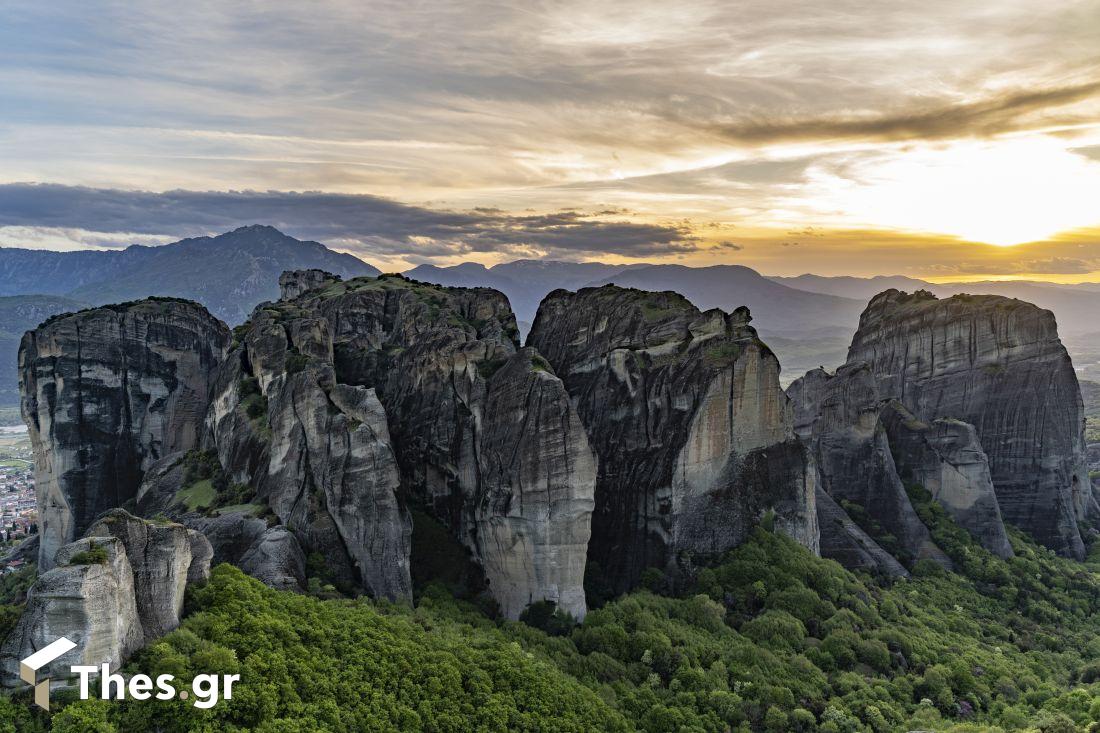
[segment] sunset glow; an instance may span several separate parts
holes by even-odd
[[[292,234],[319,239],[387,269],[536,257],[634,262],[738,263],[772,273],[906,274],[921,277],[1100,278],[1100,70],[1092,50],[1100,30],[1100,1],[932,3],[918,12],[899,4],[774,3],[563,1],[509,6],[439,2],[430,11],[409,3],[328,1],[321,12],[297,3],[268,3],[262,9],[206,1],[168,9],[128,4],[51,3],[12,9],[0,30],[0,103],[7,112],[0,128],[0,245],[63,249],[163,242],[266,216]],[[52,184],[50,203],[29,205],[27,184]],[[177,195],[204,201],[202,215],[181,214]]]

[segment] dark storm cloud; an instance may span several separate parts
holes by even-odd
[[[175,191],[160,193],[57,185],[53,184],[0,184],[0,226],[75,228],[96,232],[123,232],[136,234],[188,236],[216,233],[252,223],[267,223],[298,237],[320,240],[365,254],[443,257],[478,252],[538,251],[544,253],[607,253],[636,257],[696,251],[699,244],[684,225],[668,226],[596,219],[576,210],[516,216],[492,208],[461,212],[418,207],[375,196],[349,194],[235,191],[225,192]]]
[[[940,104],[920,111],[871,115],[827,115],[804,118],[776,117],[766,120],[749,120],[711,127],[726,138],[744,143],[769,143],[847,139],[899,140],[956,138],[968,135],[985,136],[1016,130],[1025,118],[1034,113],[1059,108],[1100,94],[1100,81],[1091,82],[1043,89],[1012,92],[974,102],[955,104]],[[930,101],[923,100],[920,106],[926,108]]]

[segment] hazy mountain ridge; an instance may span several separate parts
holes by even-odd
[[[283,270],[318,267],[345,277],[379,274],[378,269],[351,255],[335,252],[317,242],[296,240],[269,226],[253,225],[213,237],[191,238],[157,247],[135,245],[119,251],[48,252],[14,248],[0,248],[0,295],[50,294],[62,295],[95,305],[133,300],[151,295],[179,297],[197,301],[208,307],[215,316],[231,324],[243,321],[257,303],[278,298],[278,276]]]
[[[9,366],[0,370],[0,404],[17,404],[19,400],[18,381],[16,367],[17,356],[20,340],[24,332],[33,328],[50,316],[57,314],[84,308],[88,304],[65,297],[50,295],[21,295],[0,297],[0,364]]]

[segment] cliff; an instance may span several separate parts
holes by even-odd
[[[440,288],[392,276],[344,281],[316,272],[294,272],[281,277],[283,300],[259,307],[242,333],[242,343],[227,360],[210,413],[210,441],[235,480],[256,484],[259,493],[308,548],[330,546],[325,558],[339,567],[342,552],[361,570],[374,567],[380,573],[401,569],[401,578],[362,579],[371,593],[407,597],[409,516],[395,494],[423,506],[471,550],[504,614],[515,619],[529,603],[548,599],[575,616],[584,616],[583,574],[596,467],[589,446],[562,384],[534,351],[517,351],[515,321],[504,297],[492,290]],[[302,486],[317,486],[326,501],[310,503]],[[343,549],[324,538],[339,535]]]
[[[554,291],[543,300],[528,340],[562,378],[599,459],[590,556],[603,580],[619,591],[635,585],[645,567],[667,567],[682,552],[714,555],[737,545],[764,515],[773,514],[778,528],[816,551],[818,535],[814,505],[815,468],[809,455],[794,437],[789,401],[779,386],[779,362],[750,327],[748,310],[701,312],[677,293],[655,293],[607,286],[576,291]]]
[[[24,336],[19,351],[22,411],[33,444],[41,542],[38,566],[44,571],[52,568],[57,548],[81,536],[98,513],[120,506],[135,496],[146,469],[161,457],[197,446],[214,373],[229,338],[228,328],[196,303],[170,299],[150,299],[52,318]]]
[[[110,511],[91,526],[88,535],[57,550],[52,569],[40,575],[28,592],[26,608],[14,629],[0,647],[0,685],[19,688],[19,660],[65,635],[78,646],[50,664],[50,676],[61,683],[69,677],[69,666],[79,664],[98,666],[107,662],[116,671],[136,650],[178,627],[187,584],[206,582],[210,575],[211,547],[202,535],[175,523],[143,521],[121,510]]]
[[[896,398],[919,420],[929,424],[939,418],[951,418],[972,424],[986,456],[1000,511],[1005,521],[1020,527],[1061,555],[1082,558],[1085,553],[1077,522],[1100,515],[1087,473],[1084,436],[1084,414],[1078,381],[1068,354],[1059,339],[1053,314],[1028,303],[998,296],[958,295],[941,300],[923,290],[911,294],[889,289],[870,300],[849,349],[848,362],[867,362],[883,398]]]

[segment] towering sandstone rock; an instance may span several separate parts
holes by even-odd
[[[881,397],[897,399],[920,421],[931,424],[943,417],[972,424],[986,456],[1000,511],[1006,521],[1020,527],[1059,554],[1080,558],[1085,553],[1077,522],[1100,514],[1086,470],[1083,409],[1078,381],[1067,352],[1059,340],[1053,314],[1031,304],[998,296],[956,296],[942,300],[924,291],[909,294],[890,289],[874,297],[862,315],[848,355],[848,363],[865,362],[872,369]]]
[[[96,666],[106,663],[117,670],[135,650],[178,627],[186,585],[209,579],[211,547],[202,535],[179,524],[143,521],[121,510],[112,510],[91,526],[88,535],[57,550],[54,568],[40,575],[29,591],[26,609],[10,635],[0,645],[0,686],[20,687],[19,661],[64,635],[76,644],[75,648],[50,664],[47,675],[61,683],[69,676],[69,666],[79,664]]]
[[[817,461],[822,487],[835,501],[857,504],[880,529],[879,536],[890,540],[886,548],[899,559],[910,564],[919,559],[930,559],[949,564],[942,552],[933,543],[928,529],[921,521],[898,474],[885,428],[880,419],[882,405],[873,376],[864,364],[843,365],[834,376],[817,369],[793,383],[787,390],[796,405],[800,430],[805,431],[804,415],[816,415],[810,428],[809,441]]]
[[[339,383],[334,372],[332,335],[326,319],[282,302],[259,307],[248,324],[238,331],[241,341],[230,352],[218,376],[209,415],[210,437],[222,464],[235,482],[249,484],[307,550],[320,553],[337,579],[346,586],[359,586],[375,597],[399,599],[412,597],[409,571],[410,517],[398,498],[399,476],[384,411],[372,389]]]
[[[958,524],[968,530],[986,549],[1003,558],[1011,557],[1013,553],[1001,515],[986,456],[973,425],[949,418],[940,418],[928,423],[919,422],[899,401],[893,400],[886,405],[881,416],[899,477],[907,484],[920,484],[941,504]]]
[[[228,341],[228,328],[197,304],[188,301],[156,298],[56,317],[24,335],[19,354],[23,411],[34,449],[41,539],[39,565],[43,571],[52,568],[57,549],[82,535],[98,514],[134,498],[145,470],[160,457],[197,446],[214,370]]]
[[[701,312],[679,294],[646,292],[609,286],[549,293],[541,305],[528,342],[544,355],[567,386],[599,460],[590,555],[605,580],[619,590],[635,585],[645,567],[667,565],[683,550],[711,556],[741,543],[754,523],[774,512],[776,527],[816,551],[818,538],[814,500],[816,472],[808,454],[792,432],[791,410],[778,381],[779,363],[750,327],[748,310]]]
[[[306,270],[281,277],[283,300],[258,308],[220,377],[210,414],[211,440],[235,481],[252,481],[287,526],[308,527],[303,538],[309,547],[331,545],[330,561],[344,553],[358,567],[368,588],[383,595],[408,596],[409,514],[395,499],[397,486],[444,523],[472,552],[505,614],[515,619],[530,602],[547,599],[573,615],[584,615],[583,576],[596,465],[583,430],[560,381],[533,350],[517,350],[515,321],[505,298],[494,290],[435,287],[392,276],[348,281]],[[344,548],[324,538],[339,537]]]

